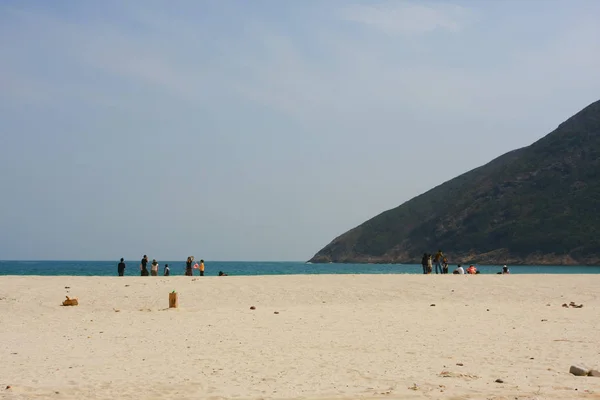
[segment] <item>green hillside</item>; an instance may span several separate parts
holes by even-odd
[[[482,166],[457,177],[369,220],[335,239],[312,258],[310,262],[364,262],[419,263],[423,253],[443,249],[453,263],[460,262],[527,264],[600,264],[600,100],[590,105],[563,123],[555,130],[530,146],[507,153]]]

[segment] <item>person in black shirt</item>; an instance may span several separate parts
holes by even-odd
[[[191,276],[193,275],[192,270],[192,264],[194,257],[191,256],[187,258],[186,263],[186,268],[185,275],[187,276]]]
[[[120,276],[124,276],[124,272],[126,267],[126,265],[123,258],[121,258],[119,263],[118,266],[118,275]]]
[[[149,274],[148,270],[147,269],[148,258],[145,254],[141,261],[141,267],[140,265],[141,271],[141,276],[148,276]]]
[[[428,257],[426,253],[424,253],[422,258],[422,262],[423,274],[427,274],[428,261],[427,258]]]

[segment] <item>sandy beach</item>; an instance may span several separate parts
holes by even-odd
[[[600,275],[491,275],[481,276],[433,275],[317,275],[311,276],[205,277],[58,277],[0,276],[0,399],[197,399],[201,398],[276,399],[395,398],[403,399],[600,399],[600,378],[572,376],[568,368],[575,363],[600,368]],[[168,293],[174,290],[179,294],[179,309],[168,309]],[[78,307],[60,306],[66,295],[80,299]],[[573,301],[584,308],[565,308],[560,305]]]

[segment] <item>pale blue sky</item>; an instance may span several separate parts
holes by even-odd
[[[452,2],[367,1],[37,1],[0,1],[0,259],[138,259],[143,253],[158,259],[183,259],[191,254],[210,260],[306,260],[335,237],[371,217],[510,150],[530,144],[600,96],[600,1],[462,1]]]

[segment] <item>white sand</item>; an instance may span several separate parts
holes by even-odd
[[[44,398],[60,399],[337,398],[469,399],[600,399],[600,378],[571,376],[568,371],[573,362],[600,368],[600,276],[520,275],[503,276],[331,275],[325,276],[217,277],[190,278],[186,277],[0,277],[0,398],[21,399]],[[65,286],[70,287],[68,294],[79,298],[79,307],[60,307],[67,291]],[[168,310],[168,293],[175,289],[179,294],[180,309]],[[562,308],[561,303],[584,303],[583,309]],[[447,370],[449,377],[439,375]]]

